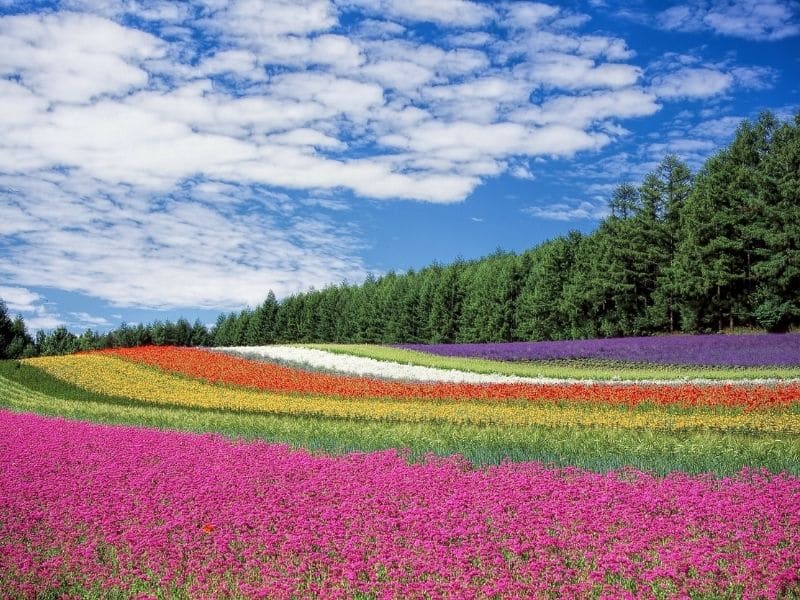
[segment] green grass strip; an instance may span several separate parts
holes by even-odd
[[[411,423],[382,423],[356,420],[285,416],[157,406],[88,392],[49,376],[35,368],[10,361],[0,361],[0,406],[9,409],[101,423],[142,426],[160,429],[217,433],[233,438],[258,439],[337,454],[352,451],[372,451],[390,448],[407,448],[413,460],[431,452],[440,455],[461,454],[477,465],[496,464],[503,461],[540,461],[557,465],[572,465],[600,471],[629,466],[662,474],[674,471],[728,475],[747,467],[763,467],[772,472],[800,473],[800,436],[705,432],[666,433],[642,430],[560,427],[509,427]]]
[[[519,362],[443,356],[385,346],[362,344],[294,344],[297,346],[374,359],[444,369],[454,369],[477,373],[570,379],[627,380],[664,380],[697,379],[733,380],[744,379],[787,379],[800,378],[800,369],[792,367],[715,367],[643,364],[600,361],[541,361]]]

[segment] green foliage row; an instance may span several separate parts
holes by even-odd
[[[477,373],[565,379],[626,380],[663,380],[704,379],[726,380],[747,379],[789,379],[800,378],[800,368],[786,367],[725,367],[623,363],[570,360],[554,361],[519,362],[444,356],[392,347],[366,344],[311,344],[298,344],[298,346],[373,359],[428,367]]]
[[[0,298],[0,360],[10,358],[17,358],[31,356],[36,354],[32,339],[28,333],[24,321],[20,315],[12,319],[8,313],[5,303]]]
[[[800,473],[800,438],[788,435],[760,435],[704,431],[673,433],[605,428],[547,427],[511,427],[456,425],[437,423],[400,423],[285,416],[154,406],[122,398],[113,398],[85,391],[54,378],[30,366],[11,361],[0,361],[0,408],[110,424],[120,424],[199,432],[216,432],[234,438],[259,439],[333,453],[380,450],[389,448],[408,449],[413,460],[431,452],[441,455],[461,454],[477,465],[496,464],[505,460],[524,461],[536,460],[559,465],[573,465],[600,471],[629,466],[664,474],[678,470],[692,473],[711,472],[721,475],[733,474],[745,467],[764,467],[773,472]]]
[[[167,321],[163,322],[159,321],[145,325],[128,326],[124,324],[115,330],[102,334],[89,329],[79,335],[74,334],[62,326],[47,332],[39,330],[33,338],[28,334],[22,316],[17,316],[12,322],[5,305],[0,299],[0,359],[9,359],[68,354],[76,352],[116,347],[128,347],[148,345],[209,346],[213,339],[205,325],[197,321],[192,325],[185,319],[179,319],[175,322]]]

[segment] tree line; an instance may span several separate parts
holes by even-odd
[[[197,320],[192,325],[185,319],[179,319],[175,322],[167,321],[131,326],[124,324],[113,330],[103,333],[88,329],[77,336],[62,325],[50,331],[38,330],[34,336],[30,335],[20,315],[12,319],[4,302],[0,298],[0,359],[67,354],[75,352],[118,347],[130,347],[146,345],[210,346],[214,341],[207,327]]]
[[[0,317],[0,355],[11,356],[61,353],[82,349],[149,344],[200,345],[248,345],[289,342],[433,343],[568,339],[652,334],[670,332],[711,332],[740,326],[775,331],[800,325],[800,111],[791,121],[782,122],[765,112],[754,122],[742,121],[731,144],[707,160],[695,175],[676,156],[668,156],[638,184],[620,183],[609,200],[609,214],[590,235],[573,231],[518,254],[499,251],[480,260],[458,260],[448,265],[434,264],[421,270],[367,277],[363,284],[342,284],[295,294],[279,301],[271,291],[261,306],[221,315],[211,328],[184,320],[123,327],[101,335],[90,330],[78,337],[63,328],[29,337],[21,318],[10,320],[4,306]]]

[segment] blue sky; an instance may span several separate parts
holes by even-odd
[[[489,254],[499,248],[518,252],[571,229],[591,230],[604,215],[609,194],[620,181],[638,181],[668,153],[678,154],[694,168],[728,141],[738,122],[768,109],[786,119],[800,108],[800,7],[797,1],[581,2],[550,3],[449,0],[203,0],[187,2],[152,0],[66,0],[59,2],[0,0],[0,296],[35,329],[64,325],[77,330],[184,316],[210,323],[219,312],[257,305],[271,288],[280,296],[345,280],[357,283],[365,276]]]

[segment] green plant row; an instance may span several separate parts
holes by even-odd
[[[382,423],[357,420],[286,416],[155,406],[123,398],[110,397],[85,391],[48,376],[34,368],[4,360],[0,365],[0,408],[109,424],[141,426],[163,429],[217,433],[233,438],[258,439],[337,454],[352,451],[372,451],[391,448],[408,449],[412,460],[431,452],[440,455],[461,454],[477,465],[496,464],[503,461],[540,461],[557,465],[571,465],[602,471],[628,466],[663,474],[675,471],[728,475],[747,467],[763,467],[773,472],[800,473],[800,440],[799,436],[706,432],[667,433],[642,430],[560,427],[511,427],[410,423]]]
[[[477,373],[568,379],[631,380],[671,380],[694,379],[734,380],[749,379],[791,379],[800,378],[800,369],[792,367],[717,367],[641,364],[637,363],[584,361],[577,359],[573,361],[541,361],[519,362],[443,356],[386,346],[363,344],[293,344],[297,346],[386,361],[445,369],[454,369]]]

